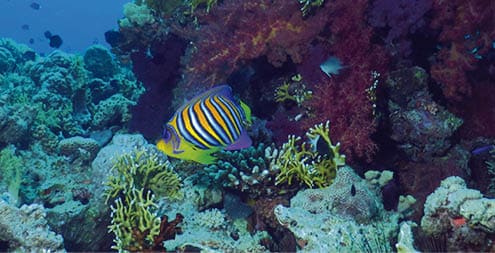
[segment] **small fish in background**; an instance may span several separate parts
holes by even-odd
[[[233,150],[245,148],[251,146],[252,142],[246,131],[245,126],[251,124],[251,110],[244,102],[235,100],[232,94],[231,86],[226,85],[221,85],[210,89],[200,94],[187,102],[175,112],[174,116],[166,124],[161,138],[157,144],[157,148],[169,156],[185,160],[191,160],[203,164],[210,164],[215,162],[216,158],[212,154],[223,149],[228,150]]]
[[[30,44],[34,44],[35,40],[32,38],[30,38],[29,41]]]
[[[41,9],[41,5],[40,4],[36,2],[32,2],[30,5],[31,8],[35,10],[39,10]]]
[[[58,35],[53,35],[50,31],[46,31],[45,30],[44,35],[48,40],[49,38],[49,46],[53,48],[60,48],[63,42],[62,38]]]
[[[29,30],[30,28],[31,27],[27,24],[25,24],[21,26],[21,29],[24,30]]]
[[[327,59],[327,60],[320,64],[320,68],[328,77],[332,77],[332,75],[338,75],[340,70],[344,68],[344,67],[341,62],[337,57],[333,56],[332,56]]]

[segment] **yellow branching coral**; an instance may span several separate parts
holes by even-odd
[[[345,155],[339,154],[340,144],[333,145],[329,136],[329,123],[327,120],[326,124],[320,124],[310,128],[306,134],[310,143],[304,142],[297,144],[301,141],[301,137],[290,135],[287,142],[283,144],[280,150],[275,151],[271,164],[272,168],[280,170],[276,178],[276,184],[287,182],[290,185],[295,180],[310,187],[325,187],[331,184],[336,174],[336,170],[341,166],[345,165]],[[320,138],[324,141],[329,150],[329,154],[321,154],[317,151],[318,143]]]
[[[291,81],[286,81],[280,86],[275,90],[275,102],[293,101],[297,103],[298,107],[301,107],[303,102],[307,101],[307,100],[311,99],[312,95],[312,91],[307,89],[304,83],[302,83],[302,78],[300,75],[296,75],[291,78]]]
[[[324,4],[324,0],[298,0],[301,5],[302,3],[301,11],[304,17],[305,16],[310,12],[310,10],[314,7],[318,7]]]
[[[121,197],[115,200],[115,206],[111,206],[112,211],[111,216],[112,218],[111,225],[108,226],[109,230],[115,234],[114,245],[112,248],[120,251],[141,251],[151,247],[154,243],[154,238],[159,235],[161,219],[155,213],[157,207],[154,196],[148,190],[145,195],[142,189],[130,188],[125,194],[123,201]]]
[[[181,182],[179,176],[175,173],[171,164],[167,161],[160,161],[155,153],[149,155],[146,150],[137,150],[132,154],[126,154],[119,157],[115,162],[113,168],[116,171],[115,175],[110,176],[107,184],[106,197],[106,201],[116,197],[127,189],[131,189],[132,187],[141,188],[147,190],[151,190],[154,194],[171,198],[180,198],[181,196],[180,190]]]
[[[117,158],[112,168],[115,172],[115,176],[110,176],[105,193],[107,202],[111,199],[115,199],[111,207],[112,211],[112,220],[108,230],[115,234],[114,244],[113,248],[122,251],[140,251],[150,249],[156,244],[155,237],[159,236],[161,219],[156,213],[157,209],[157,200],[155,196],[159,195],[171,198],[178,198],[182,196],[180,190],[181,182],[179,176],[174,172],[172,167],[168,161],[163,162],[158,158],[156,153],[148,154],[148,150],[135,150],[132,154],[125,154]]]
[[[190,0],[189,3],[189,4],[191,7],[191,13],[193,13],[195,9],[199,6],[203,4],[205,4],[206,8],[206,10],[208,13],[212,6],[216,5],[218,0]]]

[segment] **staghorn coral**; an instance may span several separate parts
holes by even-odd
[[[278,87],[275,91],[275,102],[281,102],[292,101],[296,103],[298,107],[301,107],[304,102],[312,98],[312,91],[306,88],[306,85],[302,82],[302,78],[299,74],[291,77],[290,81],[286,81]]]
[[[300,183],[304,183],[307,187],[324,187],[331,184],[339,167],[345,165],[345,156],[339,153],[340,144],[333,145],[329,136],[329,120],[324,124],[319,124],[309,129],[306,135],[309,139],[310,143],[303,142],[299,145],[295,144],[302,139],[293,135],[289,136],[287,142],[283,144],[279,151],[275,150],[269,166],[280,171],[276,179],[276,184],[284,183],[291,184],[293,179]],[[320,138],[324,141],[328,149],[328,155],[318,153],[317,148]]]

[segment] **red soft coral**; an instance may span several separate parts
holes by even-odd
[[[203,81],[210,85],[223,81],[243,62],[262,56],[267,56],[268,61],[275,66],[280,66],[290,58],[295,63],[301,62],[304,54],[308,48],[309,44],[324,27],[328,16],[325,12],[321,12],[304,20],[299,9],[299,5],[296,1],[268,0],[254,0],[250,1],[238,0],[226,1],[215,8],[207,15],[199,20],[204,23],[197,32],[197,36],[194,44],[196,48],[188,61],[186,68],[186,76],[193,81]]]
[[[382,48],[371,43],[372,31],[363,18],[369,1],[359,0],[350,5],[343,1],[332,2],[332,15],[330,29],[333,37],[329,49],[334,55],[340,59],[345,67],[340,75],[329,77],[325,76],[322,72],[318,73],[318,77],[312,76],[308,77],[303,75],[306,80],[313,80],[314,96],[309,103],[314,110],[315,117],[308,118],[302,123],[305,128],[317,123],[329,119],[331,123],[332,140],[341,142],[343,152],[348,156],[349,160],[356,158],[362,158],[371,159],[377,148],[370,136],[375,130],[376,126],[373,113],[373,104],[366,90],[373,84],[372,72],[385,73],[388,59]]]
[[[439,41],[445,45],[437,55],[436,60],[432,66],[431,72],[432,78],[441,84],[442,91],[446,98],[452,102],[459,102],[464,98],[471,95],[472,86],[466,72],[476,69],[477,60],[470,50],[475,48],[479,48],[478,55],[482,55],[488,51],[491,45],[491,41],[495,36],[495,22],[493,13],[495,12],[495,2],[488,0],[454,0],[450,1],[436,0],[433,5],[434,15],[431,24],[432,28],[441,30]],[[467,35],[471,35],[471,38],[466,38]]]

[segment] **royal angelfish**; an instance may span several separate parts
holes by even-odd
[[[162,137],[157,144],[157,148],[169,156],[186,160],[192,160],[204,164],[211,164],[217,159],[212,154],[222,149],[232,150],[245,148],[251,146],[252,141],[247,134],[245,127],[251,123],[251,111],[249,107],[241,101],[237,102],[233,97],[231,88],[227,85],[221,85],[210,89],[193,98],[177,110],[174,115],[165,126]]]

